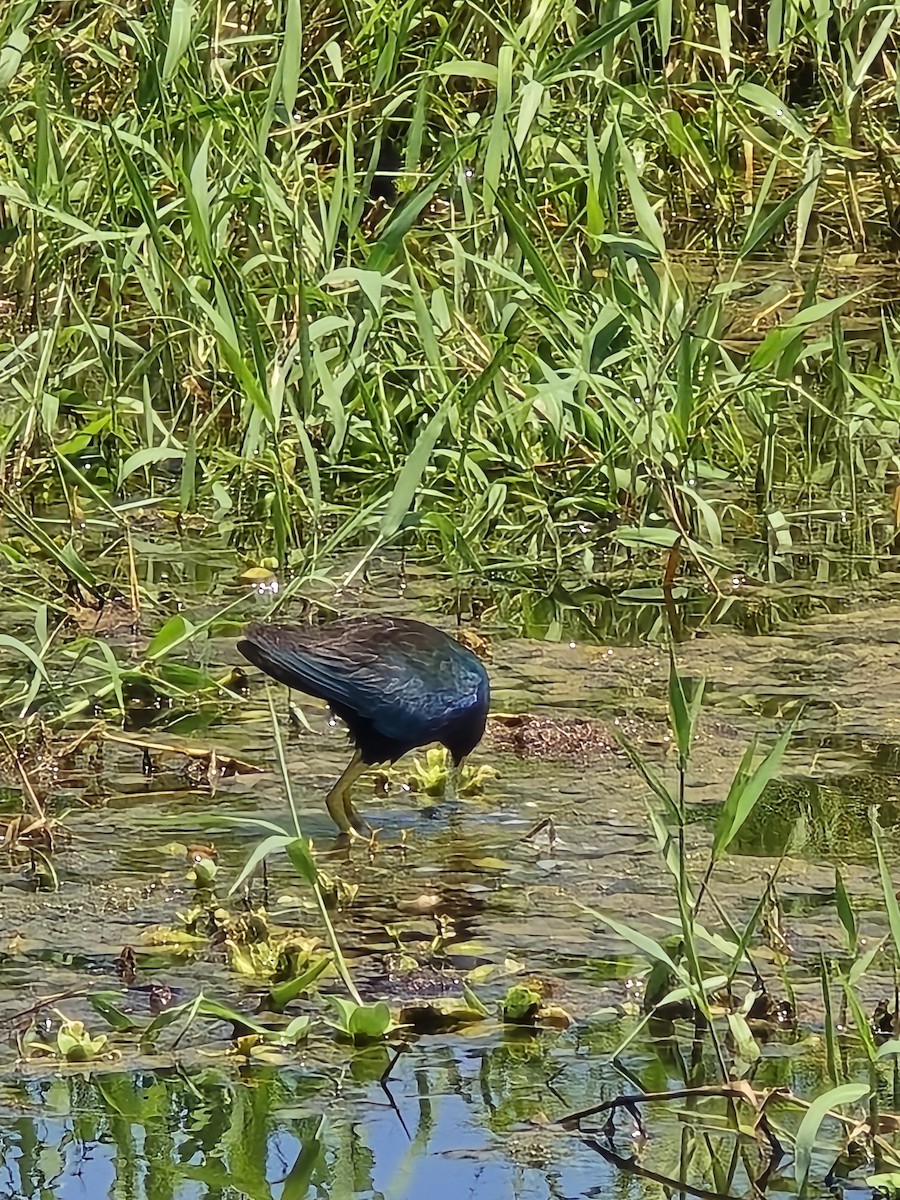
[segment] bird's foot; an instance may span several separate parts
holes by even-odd
[[[344,810],[346,817],[350,824],[352,830],[360,837],[366,840],[371,840],[373,833],[373,829],[362,816],[355,809],[349,799],[347,799],[344,806]]]
[[[328,848],[322,851],[323,855],[349,861],[351,845],[355,838],[350,832],[344,831],[340,831]]]
[[[377,847],[378,830],[365,826],[366,832],[352,828],[348,830],[339,832],[335,839],[324,853],[330,855],[339,856],[349,861],[351,849],[354,845],[364,845],[372,853]]]

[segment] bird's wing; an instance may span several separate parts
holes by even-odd
[[[377,724],[391,713],[401,720],[416,716],[429,716],[446,703],[446,689],[458,683],[450,655],[429,656],[427,675],[419,673],[409,654],[388,639],[380,640],[370,631],[359,631],[364,636],[353,636],[345,630],[335,630],[329,638],[314,635],[329,630],[303,632],[302,642],[294,630],[272,626],[253,625],[238,647],[247,659],[274,678],[292,688],[320,698],[337,707],[358,712]]]

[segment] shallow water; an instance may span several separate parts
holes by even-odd
[[[708,1037],[697,1050],[684,1023],[644,1031],[613,1058],[636,1025],[645,960],[583,907],[596,908],[661,940],[672,933],[675,894],[649,829],[646,786],[622,753],[599,744],[567,757],[511,753],[500,729],[489,736],[473,761],[496,769],[482,797],[451,803],[407,793],[396,778],[385,797],[360,787],[357,801],[379,833],[374,849],[328,856],[330,830],[321,797],[348,755],[344,736],[312,702],[302,704],[311,732],[285,721],[285,693],[274,691],[302,827],[322,851],[321,867],[359,890],[334,921],[361,990],[368,1000],[458,993],[467,978],[491,1011],[511,983],[534,977],[573,1020],[568,1029],[522,1030],[488,1019],[459,1032],[426,1035],[359,1051],[339,1044],[320,1021],[307,1041],[267,1062],[259,1052],[237,1053],[226,1023],[199,1018],[149,1052],[129,1036],[111,1037],[112,1058],[88,1069],[20,1061],[14,1035],[61,1012],[105,1031],[85,992],[108,991],[136,1022],[202,992],[252,1014],[259,987],[230,971],[220,947],[178,956],[146,942],[152,926],[174,926],[191,906],[227,903],[227,890],[262,834],[250,821],[288,822],[264,688],[256,676],[249,700],[215,704],[201,722],[163,710],[134,740],[196,742],[266,768],[209,787],[186,782],[178,761],[152,752],[156,772],[144,775],[139,746],[110,742],[61,773],[49,788],[53,812],[65,815],[54,861],[59,887],[35,893],[33,863],[12,857],[1,880],[0,1007],[6,1049],[0,1052],[0,1197],[122,1197],[151,1200],[216,1197],[559,1197],[660,1194],[662,1177],[691,1194],[745,1195],[768,1158],[752,1138],[727,1131],[725,1100],[679,1099],[620,1114],[612,1141],[601,1139],[602,1115],[580,1135],[556,1124],[566,1114],[628,1091],[665,1092],[719,1078]],[[777,784],[764,796],[715,882],[714,896],[737,925],[749,918],[777,861],[781,943],[762,944],[754,959],[773,996],[790,995],[800,1019],[795,1029],[769,1030],[753,1081],[758,1088],[785,1086],[808,1099],[828,1086],[819,957],[843,954],[833,866],[838,859],[868,940],[888,932],[870,834],[869,807],[876,804],[892,863],[898,859],[900,707],[900,607],[871,594],[752,637],[718,624],[679,647],[681,671],[707,677],[705,713],[688,789],[688,852],[701,871],[715,816],[749,736],[771,737],[796,716],[798,729]],[[654,645],[582,641],[579,633],[550,642],[512,636],[488,616],[496,712],[596,719],[613,733],[624,731],[659,772],[670,777],[674,760],[665,722],[667,659]],[[449,596],[427,578],[398,577],[386,568],[340,606],[400,611],[443,622]],[[281,859],[253,887],[253,906],[267,899],[272,921],[323,934],[308,895]],[[215,896],[196,896],[176,843],[214,842],[220,858]],[[196,579],[178,591],[193,620],[242,591]],[[222,636],[181,659],[220,675],[239,662],[232,641]],[[826,1124],[811,1176],[811,1194],[825,1194],[838,1132]],[[887,964],[877,960],[860,987],[868,1009],[893,990]],[[865,1169],[844,1164],[829,1183],[847,1196],[864,1187]],[[769,1196],[795,1191],[790,1160],[762,1183]],[[843,1042],[847,1078],[867,1078],[860,1048]],[[116,964],[126,945],[136,952],[136,977],[124,982]],[[445,948],[430,956],[435,906],[444,914]],[[880,1079],[885,1109],[896,1106],[888,1059]],[[401,950],[422,964],[412,977],[394,969]],[[2,811],[16,811],[21,790],[11,778]],[[264,611],[270,598],[248,599],[241,612]],[[786,1108],[777,1121],[795,1130],[799,1114]],[[31,618],[12,612],[12,631]]]

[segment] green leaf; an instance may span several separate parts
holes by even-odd
[[[564,297],[548,268],[537,246],[528,233],[525,226],[507,197],[499,193],[496,197],[496,204],[501,213],[509,233],[530,265],[535,278],[541,289],[558,314],[562,314],[566,309]]]
[[[680,852],[677,837],[673,836],[673,829],[679,828],[682,823],[682,818],[677,804],[673,802],[671,813],[666,813],[672,825],[664,823],[661,814],[648,803],[648,814],[660,851],[664,858],[665,864],[676,882],[679,894],[691,898],[690,882],[686,876],[684,858]],[[680,920],[674,923],[680,927]]]
[[[297,839],[285,834],[276,834],[265,839],[255,847],[241,871],[229,890],[229,895],[234,894],[253,873],[261,862],[271,854],[279,850],[288,850]]]
[[[348,1031],[355,1040],[377,1040],[384,1037],[392,1025],[391,1011],[385,1002],[379,1002],[371,1005],[356,1006],[350,1017],[348,1025]]]
[[[474,991],[468,985],[463,984],[462,991],[464,1000],[469,1009],[480,1014],[483,1017],[488,1017],[489,1011]]]
[[[877,1056],[877,1052],[871,1028],[870,1015],[863,1011],[856,989],[846,980],[842,980],[842,985],[849,1010],[852,1014],[856,1030],[870,1063],[875,1063]]]
[[[186,188],[192,225],[198,247],[202,249],[202,260],[207,271],[212,271],[212,246],[210,220],[210,194],[208,172],[209,147],[212,134],[212,127],[207,132],[195,156],[191,166]]]
[[[184,664],[168,662],[162,662],[158,665],[156,673],[159,680],[187,695],[192,695],[198,692],[211,689],[217,686],[216,680],[206,671],[191,667]]]
[[[854,910],[849,896],[846,890],[840,869],[835,867],[835,876],[836,907],[839,918],[847,936],[847,944],[850,951],[855,952],[858,942],[858,926]]]
[[[312,887],[316,887],[318,883],[317,868],[311,851],[310,844],[298,838],[294,838],[287,843],[286,850],[289,858],[298,874]]]
[[[688,497],[696,508],[699,519],[705,529],[708,542],[712,548],[717,550],[721,549],[723,541],[720,521],[714,507],[694,489],[685,484],[678,484],[678,490]],[[685,434],[687,430],[686,422],[684,426]]]
[[[788,329],[796,329],[805,328],[814,323],[828,319],[836,312],[861,293],[853,293],[853,294],[841,296],[819,302],[801,309],[785,322],[783,328]]]
[[[870,36],[865,50],[861,56],[852,77],[851,90],[845,101],[848,104],[852,102],[852,96],[861,88],[872,65],[880,52],[897,16],[896,6],[888,6],[888,10],[874,33]],[[859,9],[869,7],[860,4]]]
[[[813,1148],[821,1125],[831,1112],[842,1105],[855,1104],[867,1097],[870,1093],[869,1085],[861,1082],[842,1085],[832,1089],[815,1099],[805,1114],[798,1129],[795,1141],[795,1151],[794,1174],[796,1182],[801,1188],[805,1186],[811,1164]]]
[[[424,209],[432,200],[452,168],[469,150],[471,140],[457,139],[432,170],[427,184],[401,204],[389,221],[383,233],[373,248],[365,264],[366,269],[384,274],[392,267],[403,246],[404,239]]]
[[[319,1136],[324,1125],[324,1116],[315,1135],[305,1140],[292,1168],[285,1178],[281,1189],[280,1200],[307,1200],[310,1190],[313,1175],[322,1156],[323,1146]]]
[[[802,337],[802,333],[785,325],[772,328],[751,354],[748,365],[750,371],[762,371],[781,356],[794,341]]]
[[[439,76],[454,76],[481,79],[494,85],[497,83],[498,71],[496,65],[473,60],[461,60],[457,59],[436,65],[433,70],[433,74]]]
[[[200,1000],[197,1006],[197,1013],[202,1015],[231,1024],[237,1033],[255,1033],[267,1040],[271,1040],[273,1036],[273,1030],[252,1018],[227,1005],[215,1000],[208,999],[204,996]]]
[[[672,18],[673,12],[672,0],[659,0],[655,12],[660,55],[663,60],[668,59],[672,33]]]
[[[300,0],[286,0],[285,29],[279,63],[281,78],[281,99],[289,115],[293,114],[297,94],[301,61],[302,14]]]
[[[394,1027],[389,1007],[383,1002],[372,1004],[359,1004],[352,1000],[330,994],[326,998],[335,1010],[338,1017],[338,1023],[328,1022],[342,1033],[356,1041],[362,1042],[380,1040]]]
[[[647,763],[636,748],[623,736],[619,735],[619,742],[632,764],[641,774],[647,784],[662,803],[668,819],[677,825],[680,818],[677,802],[669,790]]]
[[[296,1017],[281,1031],[276,1040],[282,1044],[293,1045],[307,1036],[312,1024],[312,1018],[306,1014],[301,1014]],[[282,1200],[285,1194],[283,1190]]]
[[[738,943],[730,941],[723,936],[710,930],[705,926],[697,922],[692,922],[692,936],[697,940],[704,942],[728,959],[733,960],[740,957],[740,947]],[[682,923],[679,917],[672,917],[661,914],[654,914],[655,919],[671,926],[677,930],[682,930]]]
[[[125,712],[126,706],[122,684],[122,670],[110,645],[104,641],[97,641],[96,644],[100,651],[109,675],[110,682],[121,712]]]
[[[183,459],[186,453],[182,449],[157,446],[155,447],[145,447],[131,455],[120,467],[118,483],[120,487],[125,480],[133,473],[152,464],[173,459]]]
[[[719,859],[749,818],[758,801],[778,770],[786,748],[796,725],[795,720],[755,770],[751,772],[750,767],[755,744],[748,749],[738,769],[717,823],[712,850],[713,862]]]
[[[597,237],[598,242],[608,247],[611,255],[620,254],[624,256],[655,261],[660,257],[658,250],[648,242],[642,240],[634,236],[601,233]]]
[[[508,123],[508,115],[512,98],[512,85],[514,58],[514,46],[507,42],[499,46],[496,91],[489,135],[484,153],[481,177],[483,202],[486,212],[492,212],[502,171],[510,156],[510,141]]]
[[[731,69],[731,54],[732,32],[731,12],[728,3],[722,3],[717,1],[715,5],[715,20],[717,35],[726,76],[730,75]]]
[[[621,134],[617,131],[618,151],[638,227],[646,240],[653,248],[660,258],[665,258],[666,252],[665,236],[661,225],[642,185],[633,156]]]
[[[0,93],[6,89],[18,73],[23,56],[30,44],[30,39],[25,29],[21,27],[14,30],[0,51]]]
[[[163,82],[169,82],[176,72],[180,62],[190,43],[194,16],[194,0],[173,0],[169,29],[169,35],[162,72]]]
[[[881,951],[887,938],[885,937],[874,945],[870,945],[868,949],[854,960],[847,974],[846,981],[852,989],[865,976],[875,959]]]
[[[76,550],[73,544],[70,540],[58,550],[57,557],[60,564],[68,573],[94,590],[96,586],[95,577]]]
[[[762,86],[751,83],[746,83],[739,86],[737,90],[739,96],[749,104],[780,124],[791,133],[805,143],[810,138],[808,132],[782,99]]]
[[[356,1002],[347,998],[335,995],[328,995],[324,998],[330,1003],[337,1013],[338,1021],[337,1027],[343,1032],[349,1034],[350,1022],[353,1013],[358,1006]]]
[[[591,907],[576,901],[577,906],[607,926],[615,933],[652,961],[660,963],[669,968],[684,984],[688,982],[682,969],[677,966],[661,945],[648,936],[620,921]]]
[[[810,143],[807,152],[803,181],[809,183],[809,188],[798,201],[794,252],[791,265],[796,268],[805,244],[822,170],[822,151],[820,146]]]
[[[33,518],[15,505],[7,494],[4,501],[5,514],[18,526],[55,562],[69,575],[74,577],[90,591],[96,594],[97,586],[96,579],[72,546],[71,541],[61,548],[53,541]]]
[[[64,457],[76,457],[94,441],[93,435],[81,434],[77,434],[55,447],[56,453]]]
[[[681,765],[685,766],[689,759],[699,717],[705,685],[705,679],[696,680],[680,677],[673,651],[670,648],[670,663],[668,688],[669,698],[669,714]]]
[[[587,58],[597,53],[606,45],[618,38],[638,21],[656,10],[659,0],[644,0],[617,16],[614,20],[606,22],[586,37],[564,51],[552,61],[545,75],[541,76],[541,81],[547,83],[549,79],[562,73],[567,72]]]
[[[666,527],[648,526],[625,526],[613,531],[612,539],[623,545],[640,547],[649,546],[669,548],[679,540],[679,533],[674,529]]]
[[[330,964],[331,959],[326,957],[317,961],[311,967],[298,977],[272,987],[269,991],[269,1007],[276,1012],[280,1012],[290,1003],[308,989]]]
[[[876,851],[884,901],[887,912],[893,943],[895,960],[900,959],[900,908],[889,868],[884,855],[882,844],[881,831],[873,808],[870,813],[870,819]]]
[[[872,1189],[877,1189],[887,1195],[896,1195],[900,1190],[900,1172],[884,1172],[874,1174],[865,1178],[865,1182],[868,1187]]]
[[[174,643],[186,635],[189,629],[192,628],[181,614],[176,614],[170,618],[158,631],[151,641],[147,649],[147,657],[154,658],[160,655]]]
[[[427,467],[436,443],[442,432],[448,416],[450,405],[450,400],[444,402],[420,433],[413,448],[398,475],[379,527],[378,534],[380,542],[386,541],[396,533],[412,506],[423,475]]]
[[[93,1008],[116,1032],[123,1033],[132,1032],[140,1027],[136,1022],[119,1008],[115,1002],[120,998],[115,992],[90,993],[87,998]]]
[[[749,226],[739,253],[739,258],[746,258],[773,235],[783,224],[792,211],[797,207],[801,198],[812,186],[813,180],[809,179],[796,190],[766,213],[761,207],[755,212]]]
[[[522,1022],[534,1017],[541,1003],[541,994],[526,985],[518,984],[511,985],[500,1004],[500,1012],[503,1020],[510,1023]]]
[[[740,1012],[728,1013],[729,1029],[734,1040],[736,1053],[746,1064],[754,1064],[761,1056],[761,1050],[744,1016]]]
[[[203,995],[201,994],[191,1001],[165,1009],[156,1016],[145,1028],[141,1033],[140,1038],[142,1045],[152,1044],[162,1031],[179,1020],[183,1015],[187,1018],[184,1026],[188,1027],[196,1017]]]
[[[50,680],[44,663],[31,647],[10,635],[0,633],[0,647],[5,647],[26,658],[32,665],[37,673],[49,684]]]

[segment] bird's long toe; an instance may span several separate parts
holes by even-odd
[[[372,828],[368,823],[358,812],[353,804],[349,795],[345,795],[344,804],[344,811],[346,819],[353,831],[362,837],[369,839],[372,834]]]

